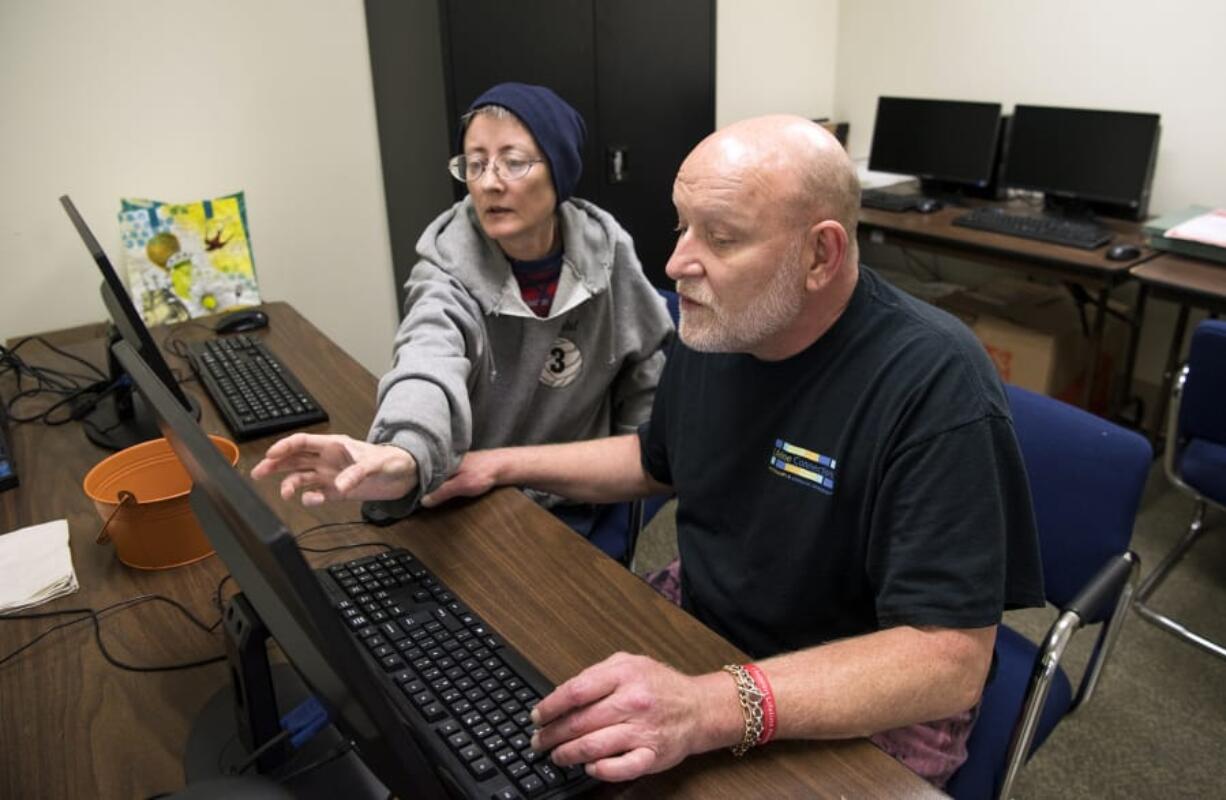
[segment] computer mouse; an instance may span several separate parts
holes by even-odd
[[[268,327],[269,319],[266,313],[257,309],[246,309],[229,313],[213,327],[215,332],[224,334],[250,331]]]
[[[1134,244],[1128,243],[1122,243],[1111,246],[1106,252],[1106,259],[1114,261],[1124,261],[1136,259],[1142,254],[1141,248]]]
[[[944,204],[939,200],[932,198],[925,198],[918,201],[916,205],[916,210],[921,213],[925,214],[934,212],[942,209]]]

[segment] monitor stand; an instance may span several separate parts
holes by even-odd
[[[271,635],[243,594],[234,595],[224,613],[226,652],[231,681],[210,698],[191,724],[183,759],[185,780],[188,786],[232,774],[254,752],[280,732],[279,718],[312,695],[289,663],[270,663],[268,648]],[[336,727],[329,725],[293,753],[284,745],[268,749],[244,772],[257,773],[281,782],[297,797],[386,800],[390,791],[373,775]]]
[[[922,196],[939,200],[947,205],[960,207],[966,205],[967,198],[987,199],[992,200],[997,199],[997,193],[995,187],[980,187],[949,181],[933,179],[919,179],[919,192]]]
[[[1091,223],[1096,221],[1095,207],[1089,202],[1077,198],[1063,197],[1058,195],[1044,194],[1043,204],[1043,213],[1048,216],[1075,221]]]
[[[110,450],[121,450],[136,444],[161,437],[156,416],[146,405],[143,397],[133,389],[130,379],[114,357],[110,346],[120,339],[118,331],[112,326],[109,336],[107,350],[110,384],[115,387],[97,401],[92,410],[81,418],[88,439],[100,447]],[[189,411],[197,422],[201,416],[201,409],[198,401],[190,395],[186,395],[190,406]]]

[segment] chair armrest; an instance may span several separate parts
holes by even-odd
[[[1084,625],[1104,621],[1114,613],[1121,592],[1133,573],[1136,556],[1130,552],[1112,557],[1079,593],[1061,610],[1074,612]]]
[[[1068,713],[1073,713],[1090,699],[1099,680],[1105,662],[1113,647],[1132,594],[1131,586],[1139,566],[1139,558],[1133,552],[1128,551],[1110,559],[1095,576],[1061,612],[1040,645],[1022,707],[1009,746],[999,796],[1006,799],[1028,753],[1055,674],[1059,669],[1067,646],[1073,635],[1087,624],[1101,621],[1105,622],[1097,640],[1092,656]]]
[[[633,565],[638,539],[644,526],[644,499],[636,499],[630,502],[629,509],[628,532],[627,546],[622,558],[623,565],[630,569]]]
[[[1178,422],[1181,414],[1183,393],[1189,372],[1189,365],[1184,363],[1172,380],[1165,431],[1166,439],[1163,456],[1164,472],[1168,480],[1177,487],[1194,495],[1198,494],[1183,482],[1178,469],[1180,447]]]

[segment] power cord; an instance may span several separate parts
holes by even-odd
[[[224,620],[222,597],[223,587],[233,577],[227,573],[219,582],[214,593],[213,604],[219,615],[217,620],[210,624],[203,622],[177,600],[157,594],[148,594],[122,600],[97,610],[90,608],[73,608],[54,611],[0,614],[0,621],[27,619],[42,619],[73,615],[80,615],[78,619],[58,623],[38,634],[34,638],[0,658],[0,668],[54,632],[87,621],[92,622],[99,651],[107,662],[122,670],[137,672],[164,672],[190,669],[225,661],[223,655],[177,664],[148,666],[128,664],[114,657],[106,647],[101,636],[101,618],[117,611],[152,601],[168,603],[184,614],[194,626],[209,634],[214,633]],[[310,548],[299,545],[299,549],[306,552],[323,553],[370,547],[381,547],[389,551],[396,548],[384,542],[363,542],[345,544],[327,548]],[[362,520],[322,523],[307,529],[295,536],[296,541],[330,528],[369,524]]]
[[[118,390],[131,387],[130,380],[125,376],[113,379],[92,363],[52,344],[41,336],[28,336],[19,340],[10,348],[0,345],[0,377],[11,371],[16,374],[16,393],[7,401],[6,408],[12,423],[40,422],[49,426],[57,426],[80,421],[104,435],[112,429],[100,430],[86,418],[104,398]],[[36,342],[57,355],[81,365],[90,371],[88,375],[34,365],[24,359],[17,351],[30,342]],[[21,401],[45,395],[58,396],[58,400],[37,413],[29,414],[18,413],[16,406]],[[163,346],[175,355],[187,359],[186,349],[181,341],[168,337]],[[172,373],[177,383],[184,384],[196,379],[194,375],[184,375],[172,368]],[[68,412],[58,417],[56,412],[66,407]],[[188,323],[210,330],[207,326],[196,323]]]
[[[353,520],[334,522],[321,523],[308,528],[300,533],[295,535],[295,541],[299,542],[308,536],[316,534],[325,530],[334,528],[369,525],[364,519]],[[378,544],[386,546],[383,542],[371,542],[369,543],[358,543],[350,546],[365,546]]]
[[[322,767],[342,757],[355,748],[350,740],[339,744],[315,760],[299,768],[285,774],[279,774],[271,777],[278,783],[283,784]]]
[[[162,343],[162,348],[167,352],[184,361],[189,361],[190,357],[186,340],[178,337],[174,332],[166,336]],[[198,322],[189,321],[180,324],[175,330],[180,330],[186,326],[197,327],[215,334],[214,328]],[[179,383],[185,383],[196,380],[196,375],[192,374],[185,377],[180,376],[177,370],[172,368],[172,372]]]
[[[321,532],[327,529],[370,524],[363,520],[321,523],[313,526],[296,535],[294,541],[299,542],[304,538]],[[324,553],[348,549],[376,546],[390,550],[394,549],[391,545],[381,542],[365,542],[341,545],[331,548],[310,548],[298,545],[300,551],[315,553]],[[232,576],[227,573],[219,582],[215,590],[213,598],[213,605],[219,615],[224,615],[222,595],[225,584],[231,580]],[[218,620],[210,626],[210,630],[216,629],[225,617],[219,616]]]
[[[288,741],[293,750],[298,750],[322,730],[330,723],[330,716],[324,705],[313,694],[280,719],[282,731],[248,755],[245,759],[228,770],[230,775],[242,775],[263,755],[270,750]]]
[[[284,728],[280,733],[270,739],[251,753],[242,761],[227,771],[228,775],[241,775],[257,762],[259,758],[267,752],[281,744],[291,737],[292,731]]]
[[[60,623],[42,632],[33,639],[0,659],[0,667],[56,630],[68,627],[87,620],[92,622],[99,651],[107,662],[121,670],[142,673],[175,671],[195,668],[221,662],[226,658],[222,655],[176,664],[150,666],[129,664],[114,657],[107,648],[101,636],[100,617],[115,611],[153,601],[163,602],[172,605],[185,615],[193,625],[206,632],[212,632],[213,628],[202,621],[178,601],[161,595],[151,594],[122,600],[98,610],[90,608],[74,608],[47,612],[17,613],[0,615],[0,621],[51,618],[69,615],[83,615],[80,619]]]
[[[15,368],[27,372],[31,377],[40,378],[53,385],[61,381],[68,381],[67,385],[60,384],[59,388],[72,388],[72,381],[89,380],[106,380],[107,376],[101,369],[84,359],[57,347],[40,335],[22,337],[10,348],[0,344],[0,365],[9,368]],[[85,376],[26,364],[16,352],[31,341],[37,342],[58,355],[75,362],[87,368],[93,374]]]
[[[265,775],[270,780],[282,785],[322,767],[342,757],[354,749],[353,743],[347,740],[338,744],[317,758],[289,772]],[[174,797],[177,792],[164,792],[149,796],[146,800],[158,800]],[[280,742],[290,735],[288,731],[283,731],[263,747],[271,747],[274,742]],[[390,792],[386,800],[393,800],[394,795]],[[257,754],[252,754],[251,761],[257,758]],[[258,753],[262,754],[263,746]]]
[[[49,425],[60,425],[80,419],[92,409],[100,399],[116,389],[117,385],[101,369],[82,358],[59,348],[40,336],[29,336],[21,339],[10,348],[0,345],[0,376],[10,372],[16,374],[16,393],[7,401],[6,410],[14,423],[39,422]],[[85,367],[90,374],[84,374],[38,366],[27,361],[17,352],[31,342],[37,342],[52,352]],[[44,394],[49,394],[61,398],[48,408],[32,415],[22,414],[17,411],[18,402]],[[65,406],[69,408],[67,416],[53,417],[56,411]]]

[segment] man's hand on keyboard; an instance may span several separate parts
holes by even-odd
[[[331,500],[393,500],[404,496],[414,488],[418,481],[416,462],[407,451],[392,445],[376,445],[341,435],[325,435],[298,433],[278,441],[269,448],[264,457],[250,472],[255,480],[274,474],[287,475],[281,482],[280,492],[283,499],[289,500],[299,493],[304,506],[317,506]]]
[[[544,752],[552,751],[551,758],[559,767],[583,763],[589,776],[605,781],[625,781],[672,767],[691,754],[737,743],[743,723],[734,685],[725,672],[691,677],[644,656],[618,653],[567,680],[534,707],[532,719],[539,729],[532,739],[532,748]]]

